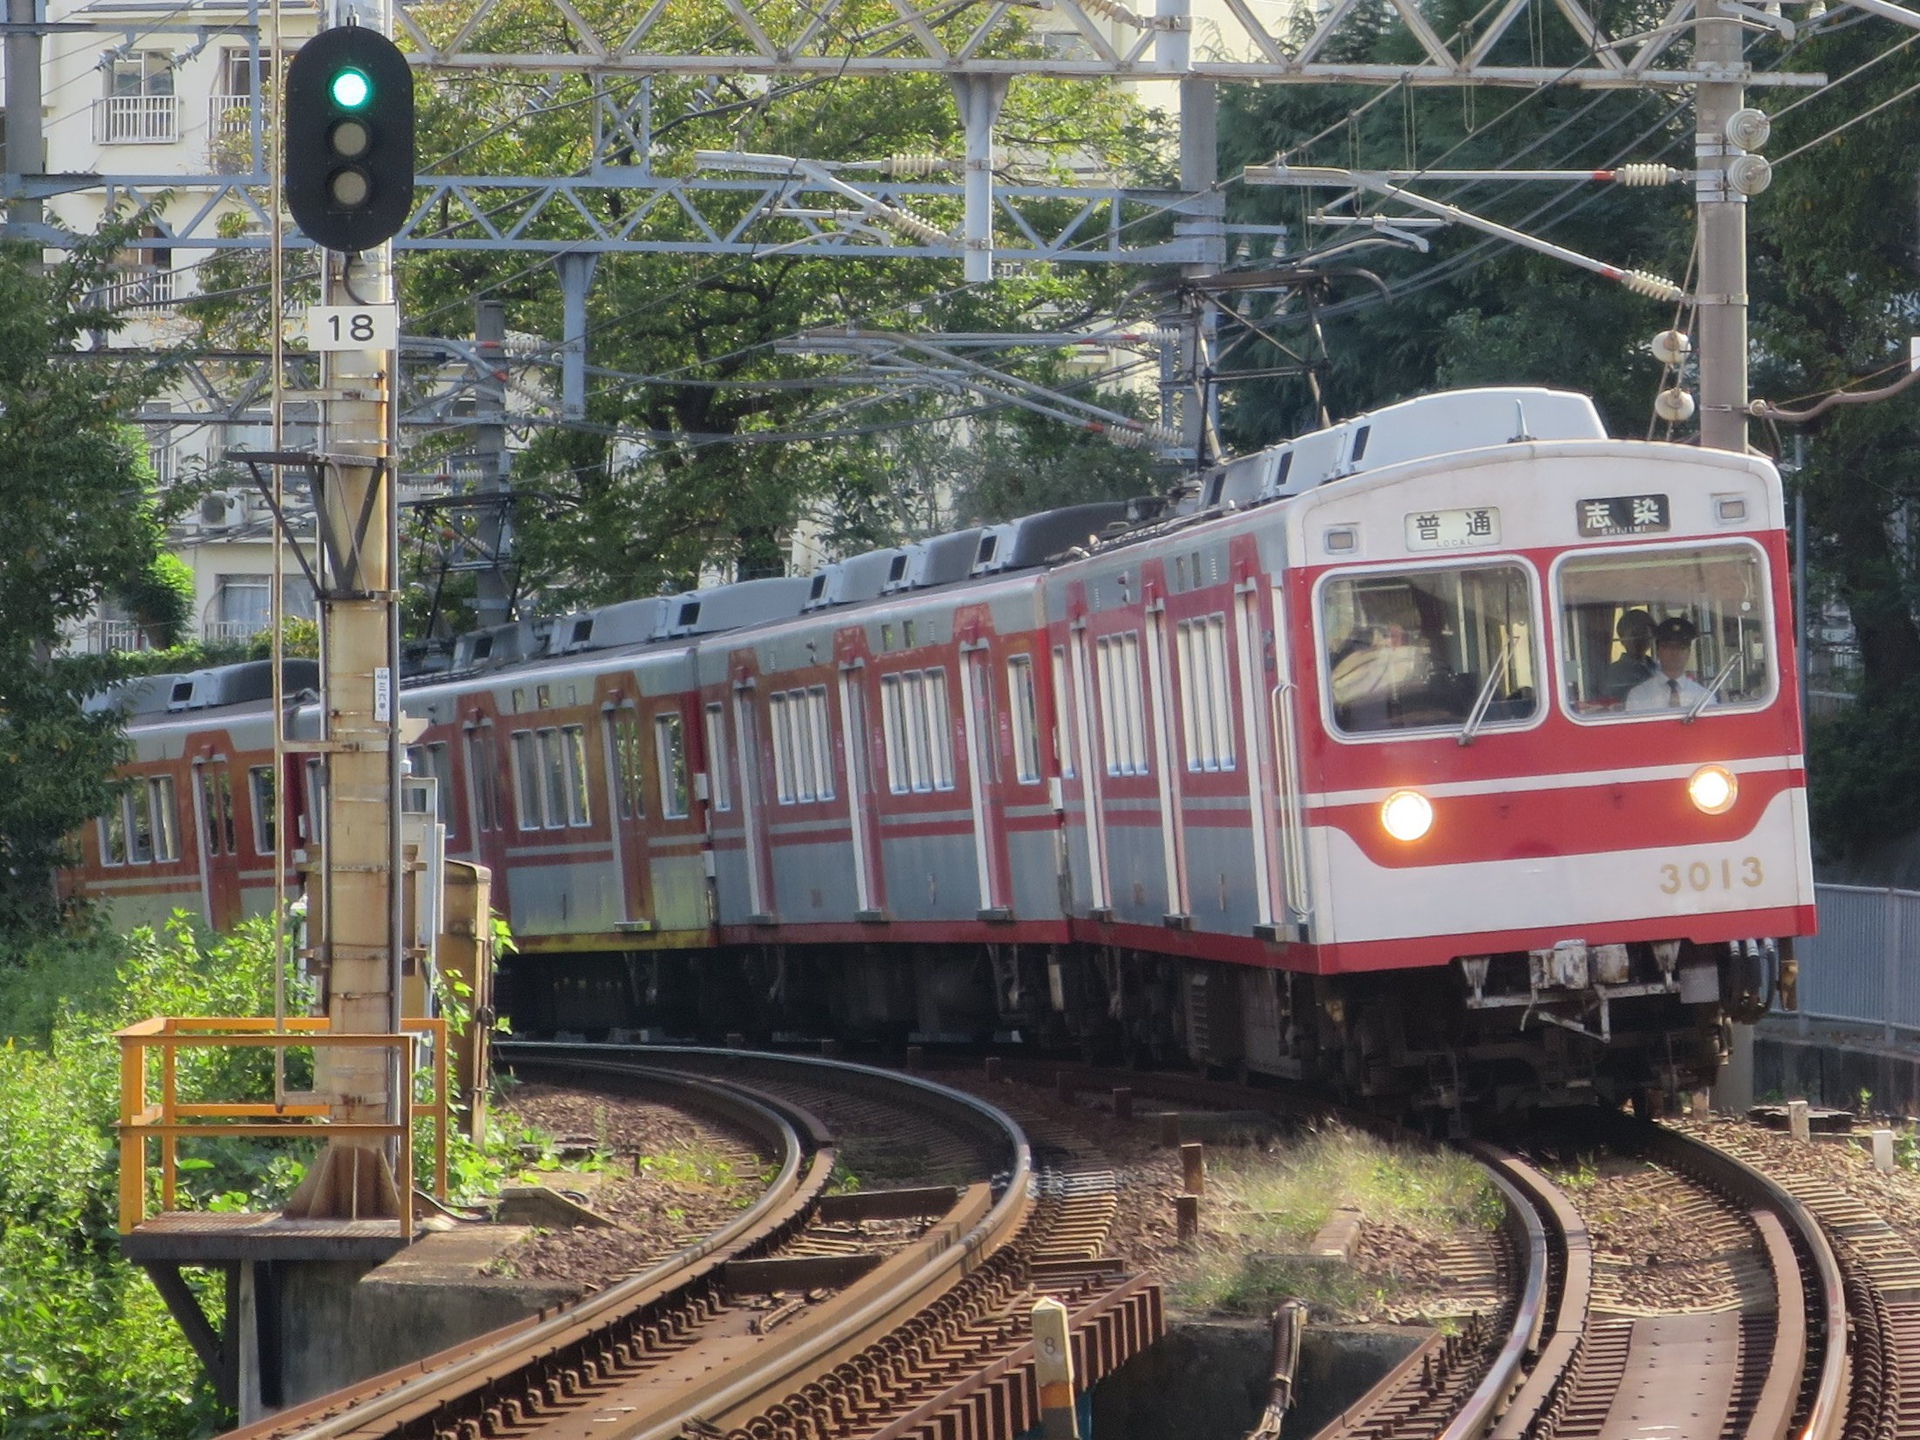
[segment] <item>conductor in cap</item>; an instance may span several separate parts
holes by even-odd
[[[1698,630],[1692,620],[1681,614],[1662,619],[1654,628],[1654,656],[1657,666],[1655,673],[1628,692],[1624,708],[1629,712],[1654,712],[1662,710],[1688,711],[1709,692],[1688,670]]]

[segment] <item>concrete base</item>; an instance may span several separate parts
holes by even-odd
[[[1257,1424],[1267,1405],[1272,1357],[1270,1329],[1265,1321],[1170,1321],[1165,1338],[1094,1388],[1092,1433],[1100,1440],[1238,1440]],[[1367,1390],[1421,1342],[1427,1332],[1415,1327],[1309,1325],[1303,1337],[1294,1408],[1287,1414],[1283,1434],[1286,1440],[1311,1436]]]
[[[1920,1048],[1887,1041],[1880,1035],[1831,1027],[1800,1029],[1793,1019],[1773,1019],[1760,1025],[1755,1044],[1754,1089],[1760,1099],[1806,1099],[1814,1103],[1852,1110],[1860,1105],[1862,1091],[1870,1093],[1870,1110],[1880,1114],[1920,1115]]]

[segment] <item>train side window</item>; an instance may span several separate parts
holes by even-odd
[[[151,863],[155,857],[154,838],[154,825],[150,789],[144,781],[136,781],[127,794],[126,801],[128,818],[127,835],[128,857],[131,864]]]
[[[1054,695],[1054,723],[1053,738],[1055,757],[1061,776],[1066,779],[1076,778],[1077,772],[1073,746],[1070,740],[1072,715],[1067,652],[1065,646],[1054,646],[1052,650],[1052,683]]]
[[[894,793],[923,793],[954,788],[950,714],[944,669],[919,670],[882,677],[883,727],[890,790]]]
[[[301,842],[310,847],[318,847],[325,842],[325,814],[327,774],[323,757],[315,756],[307,759],[303,768],[304,814],[301,818]]]
[[[774,693],[770,698],[777,800],[781,805],[832,799],[834,795],[830,755],[828,750],[829,720],[825,687],[815,686]]]
[[[607,734],[612,758],[610,769],[614,777],[617,814],[621,819],[645,818],[643,752],[641,730],[636,712],[629,707],[606,711]]]
[[[713,810],[725,812],[731,810],[731,784],[730,765],[726,742],[726,732],[724,708],[720,702],[705,705],[705,736],[708,755],[710,796]]]
[[[897,794],[905,793],[912,788],[906,741],[907,724],[903,681],[900,675],[886,675],[881,678],[883,735],[890,792]]]
[[[1040,751],[1036,697],[1031,656],[1017,655],[1008,659],[1009,711],[1013,736],[1017,781],[1022,784],[1035,784],[1040,780]]]
[[[254,847],[257,855],[270,856],[275,853],[277,842],[277,788],[273,766],[251,767],[248,773]]]
[[[1362,735],[1425,729],[1461,729],[1478,710],[1483,726],[1525,723],[1539,714],[1535,672],[1536,600],[1528,571],[1516,564],[1485,565],[1327,576],[1319,593],[1323,675],[1334,727],[1340,733]]]
[[[128,861],[127,826],[125,811],[126,796],[117,796],[105,814],[100,817],[100,847],[102,864],[111,867],[124,866]]]
[[[1189,771],[1231,771],[1236,764],[1228,688],[1229,676],[1226,656],[1224,612],[1180,622],[1176,632],[1186,764]]]
[[[1747,542],[1610,550],[1568,557],[1554,578],[1560,620],[1558,638],[1565,703],[1576,720],[1599,722],[1706,714],[1765,706],[1776,694],[1777,676],[1772,649],[1769,579],[1763,552]]]
[[[490,726],[476,726],[466,730],[466,752],[470,806],[476,831],[491,831],[499,827],[499,809],[495,759]]]
[[[654,717],[655,738],[660,780],[662,816],[671,819],[686,818],[689,812],[689,793],[687,761],[682,718],[678,713],[662,712]]]
[[[208,855],[233,854],[237,852],[233,798],[230,779],[225,765],[210,765],[201,766],[199,774],[206,828],[203,843]]]
[[[591,803],[586,741],[584,727],[580,725],[569,725],[560,728],[559,741],[563,756],[567,824],[576,828],[591,825]]]
[[[1149,773],[1146,742],[1139,633],[1132,631],[1097,639],[1096,658],[1104,723],[1102,728],[1107,774],[1115,776],[1143,776]]]
[[[538,739],[532,730],[511,732],[511,747],[515,805],[518,828],[522,830],[541,829],[545,823],[541,760]]]
[[[795,753],[794,732],[795,722],[788,692],[774,692],[769,698],[776,799],[778,804],[791,805],[798,799],[812,799],[811,791],[801,793],[796,784],[797,757]]]
[[[153,832],[152,843],[154,859],[161,863],[177,861],[180,856],[178,822],[175,783],[171,776],[155,776],[148,783]]]
[[[435,806],[436,818],[450,836],[454,833],[454,814],[452,802],[452,781],[450,747],[446,742],[433,742],[419,748],[422,752],[421,759],[414,762],[414,776],[435,779]]]

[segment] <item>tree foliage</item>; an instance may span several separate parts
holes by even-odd
[[[730,567],[743,576],[777,571],[796,525],[815,525],[834,549],[893,542],[936,517],[939,496],[900,496],[901,481],[923,475],[946,487],[966,457],[951,420],[978,405],[929,383],[912,392],[851,389],[835,380],[845,362],[784,352],[780,343],[811,328],[859,324],[919,330],[1048,330],[1109,309],[1128,278],[1091,265],[1034,270],[979,287],[960,284],[959,261],[810,256],[800,221],[765,215],[749,231],[766,249],[757,259],[687,254],[602,258],[589,304],[589,352],[596,367],[584,424],[538,431],[514,460],[522,592],[540,592],[548,605],[625,598]],[[646,82],[655,143],[649,155],[613,154],[611,162],[661,174],[689,174],[697,151],[743,151],[886,163],[894,156],[927,157],[955,178],[964,144],[952,91],[939,76],[814,78],[792,82],[663,75]],[[575,173],[593,163],[582,112],[592,99],[584,78],[481,75],[438,86],[424,97],[419,119],[424,170],[471,174]],[[1118,90],[1080,83],[1016,82],[999,122],[1003,177],[1047,178],[1094,169],[1144,183],[1165,179],[1165,132]],[[404,282],[410,327],[466,334],[476,294],[506,303],[510,330],[558,338],[562,325],[560,293],[551,265],[444,251],[410,260]],[[644,192],[603,191],[601,219],[657,240],[698,241],[702,232],[671,200],[639,216]],[[520,51],[570,43],[552,7],[503,8],[476,43]],[[671,6],[653,42],[694,46],[729,20],[717,0]],[[864,0],[835,16],[850,27],[898,22],[891,4]],[[921,196],[909,202],[929,225],[958,228],[957,203]],[[480,233],[475,220],[450,202],[438,218],[449,237]],[[585,225],[558,215],[535,224],[543,239],[576,236]],[[1037,433],[1026,423],[998,432],[1009,447]]]
[[[66,835],[103,807],[123,744],[112,716],[84,716],[79,701],[106,673],[100,664],[50,659],[64,626],[85,617],[104,596],[134,594],[168,613],[166,567],[158,558],[163,535],[144,451],[122,421],[164,380],[165,372],[146,362],[118,361],[86,349],[120,323],[91,300],[106,281],[123,226],[110,226],[56,265],[42,269],[37,251],[15,246],[0,248],[0,512],[7,520],[0,528],[0,925],[43,925],[52,913],[51,869],[63,857]]]

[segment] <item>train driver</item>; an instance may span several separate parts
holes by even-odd
[[[1604,679],[1604,692],[1609,704],[1616,707],[1624,703],[1629,693],[1638,685],[1654,676],[1659,668],[1652,655],[1654,623],[1649,612],[1642,607],[1624,611],[1617,623],[1615,632],[1624,652],[1607,667]]]
[[[1687,672],[1692,645],[1699,632],[1692,620],[1681,614],[1660,620],[1653,633],[1657,671],[1626,694],[1625,709],[1629,712],[1649,712],[1667,709],[1689,710],[1708,693],[1707,688]]]

